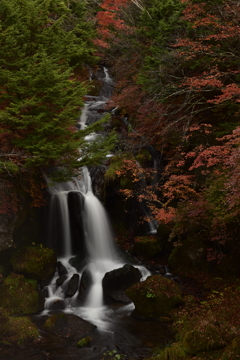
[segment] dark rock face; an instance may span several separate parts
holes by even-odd
[[[80,283],[78,296],[77,298],[79,305],[82,305],[84,302],[87,296],[89,290],[92,283],[92,279],[90,271],[87,269],[85,269],[82,274],[81,280]]]
[[[51,303],[51,311],[62,310],[64,310],[66,308],[66,304],[65,304],[64,300],[60,299],[59,299],[55,300],[55,301]]]
[[[73,253],[84,253],[85,255],[84,235],[84,231],[83,220],[82,211],[84,204],[84,197],[81,193],[77,192],[71,191],[68,194],[68,203],[70,222],[72,239],[74,240],[72,244],[73,249]]]
[[[66,338],[79,336],[83,334],[87,334],[88,333],[96,328],[96,326],[77,316],[72,314],[59,314],[58,312],[58,314],[50,316],[45,322],[43,328],[44,326],[44,330],[52,334],[59,336],[66,337]]]
[[[39,280],[40,281],[44,281],[50,279],[54,275],[56,267],[56,256],[53,250],[49,248],[41,246],[27,246],[15,252],[12,257],[11,260],[12,265],[15,272],[25,275],[30,278]]]
[[[78,288],[79,278],[79,274],[74,274],[69,281],[67,288],[65,292],[65,296],[68,297],[72,297],[77,292]]]
[[[94,194],[100,199],[104,198],[103,197],[104,181],[104,175],[106,171],[107,167],[104,165],[100,165],[102,166],[96,166],[91,168],[90,171],[92,182],[92,186]]]
[[[129,298],[124,294],[125,290],[135,283],[139,282],[141,278],[141,273],[138,269],[131,265],[127,264],[122,267],[123,268],[113,270],[113,271],[106,273],[102,281],[103,291],[106,296],[116,301],[120,301],[126,303],[131,302]]]
[[[67,275],[63,275],[59,277],[56,281],[56,285],[58,286],[62,286],[64,282],[67,278]]]
[[[57,270],[60,277],[63,275],[66,275],[68,272],[65,266],[59,261],[57,263]]]
[[[87,263],[87,259],[85,254],[85,250],[74,257],[70,258],[69,260],[69,264],[75,268],[78,272],[82,272],[83,268],[85,267]]]

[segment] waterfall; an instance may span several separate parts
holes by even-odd
[[[67,198],[67,192],[63,191],[53,195],[53,201],[54,207],[59,209],[59,220],[60,220],[59,224],[63,238],[63,241],[60,242],[63,244],[63,252],[64,256],[68,257],[72,254],[71,239],[69,215],[67,204],[68,199]]]
[[[74,179],[65,183],[60,183],[48,187],[48,190],[51,195],[50,205],[49,226],[49,244],[56,249],[58,256],[58,263],[61,267],[61,271],[57,270],[55,275],[48,287],[48,297],[45,302],[45,312],[53,309],[73,312],[75,314],[98,325],[99,329],[104,329],[106,322],[104,323],[107,308],[104,303],[102,284],[102,279],[106,273],[121,267],[126,263],[121,258],[116,244],[114,240],[113,233],[105,210],[101,203],[93,193],[92,188],[91,179],[87,168],[83,167],[81,173],[81,179]],[[100,96],[85,96],[88,100],[83,109],[77,125],[80,130],[98,120],[103,114],[103,107],[111,93],[112,89],[113,83],[106,68],[103,68],[102,76],[101,80],[103,84]],[[81,218],[82,232],[79,230],[79,223],[77,229],[79,235],[73,234],[73,221],[70,213],[69,202],[69,195],[74,195],[75,202],[82,207],[75,210],[73,214],[77,221]],[[73,249],[77,242],[84,242],[84,247],[81,246],[80,262],[79,266],[72,262],[75,256]],[[91,283],[79,305],[79,299],[81,295],[81,285],[85,276],[91,279]],[[150,274],[144,267],[138,266],[139,269],[145,277]],[[93,133],[89,140],[92,140],[98,135]],[[71,283],[71,289],[69,289]]]
[[[118,253],[117,246],[114,240],[110,224],[105,210],[101,203],[93,193],[91,185],[91,180],[87,167],[82,168],[82,179],[50,187],[49,190],[52,196],[50,220],[55,219],[52,224],[53,228],[50,232],[52,237],[55,231],[60,232],[64,243],[63,250],[58,259],[65,268],[67,273],[66,278],[61,287],[57,285],[57,281],[60,277],[57,271],[48,288],[49,294],[45,304],[45,310],[52,310],[57,302],[63,309],[72,311],[76,314],[86,319],[97,322],[100,320],[103,314],[104,303],[102,285],[102,280],[106,272],[122,267],[124,263]],[[72,245],[71,226],[70,228],[68,201],[67,199],[69,192],[73,192],[84,197],[83,214],[83,219],[86,248],[86,255],[87,263],[80,272],[68,263],[73,255],[71,251]],[[70,281],[74,274],[78,274],[80,279],[86,270],[91,274],[92,284],[87,295],[85,302],[81,307],[77,306],[77,299],[79,291],[79,286],[74,296],[70,298],[66,298],[66,289]]]

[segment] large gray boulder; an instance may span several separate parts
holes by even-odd
[[[78,289],[79,277],[80,279],[79,274],[74,274],[69,281],[68,284],[67,288],[65,292],[65,296],[68,297],[73,297],[77,291]]]
[[[113,300],[128,303],[132,301],[125,295],[125,290],[135,283],[139,282],[142,276],[140,270],[131,265],[127,264],[122,267],[123,268],[116,269],[105,274],[105,275],[102,281],[103,290],[104,294],[108,299],[110,298]]]
[[[87,297],[87,295],[92,284],[92,276],[90,271],[86,268],[83,272],[81,278],[81,279],[79,287],[79,294],[78,292],[77,300],[79,305],[83,305]]]

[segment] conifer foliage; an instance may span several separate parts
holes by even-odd
[[[6,178],[19,174],[40,174],[41,170],[53,166],[61,167],[63,176],[72,175],[75,169],[84,164],[95,163],[107,152],[113,141],[112,135],[107,140],[99,137],[98,143],[87,144],[84,139],[88,132],[93,132],[95,128],[91,127],[84,131],[76,131],[75,125],[83,103],[83,97],[87,92],[87,82],[80,82],[84,64],[92,64],[94,60],[94,49],[91,40],[94,36],[93,25],[86,18],[85,2],[60,0],[2,0],[0,4],[0,22],[1,26],[0,41],[0,81],[1,85],[0,112],[0,172],[2,177]]]

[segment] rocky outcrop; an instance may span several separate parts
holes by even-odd
[[[72,245],[73,249],[72,248],[73,253],[81,253],[85,255],[84,234],[84,228],[82,212],[84,204],[84,197],[80,192],[70,191],[69,190],[68,196],[68,200],[69,216],[70,220],[71,232],[72,239],[77,239],[77,241],[73,241]]]
[[[14,271],[14,272],[22,274],[29,278],[36,279],[42,281],[49,279],[54,275],[56,266],[56,256],[53,250],[42,246],[38,246],[32,247],[28,246],[15,252],[12,257],[11,261]]]
[[[174,281],[164,277],[160,275],[149,276],[145,281],[135,284],[126,290],[126,295],[134,302],[135,308],[135,315],[144,318],[157,318],[169,316],[172,309],[176,306],[182,303],[182,296],[181,291],[178,286]]]
[[[65,297],[73,297],[76,292],[77,292],[78,288],[79,278],[80,278],[79,274],[74,274],[69,281],[68,284],[67,288],[65,292]]]
[[[21,346],[38,339],[40,335],[37,326],[33,323],[29,317],[25,316],[19,317],[14,317],[8,315],[10,314],[0,307],[0,342],[9,345],[16,345]]]
[[[60,277],[64,275],[67,275],[68,273],[67,269],[66,268],[61,262],[62,261],[58,261],[57,264],[57,270]]]
[[[111,298],[112,300],[119,301],[126,303],[132,302],[125,293],[125,290],[135,283],[139,282],[142,276],[140,270],[131,265],[127,264],[122,267],[123,268],[116,269],[105,274],[105,275],[102,281],[103,290],[104,294],[107,298]]]
[[[39,305],[39,296],[37,290],[37,280],[26,280],[23,275],[13,273],[8,276],[0,286],[0,306],[8,310],[10,315],[20,315],[31,314],[36,312],[40,310]]]
[[[96,326],[81,318],[75,315],[71,314],[55,313],[57,314],[52,315],[48,317],[43,326],[43,329],[48,332],[55,335],[64,337],[68,338],[73,337],[79,337],[92,331],[96,328]]]
[[[81,305],[85,302],[87,295],[91,285],[92,285],[92,276],[89,270],[87,269],[85,269],[82,274],[82,275],[79,287],[79,292],[77,298],[78,304]]]

